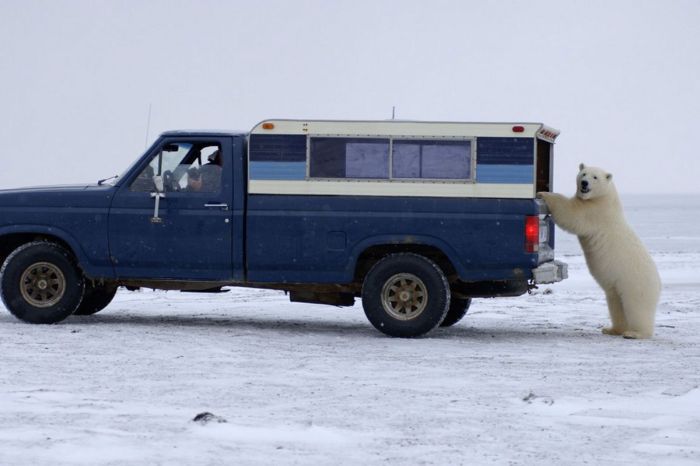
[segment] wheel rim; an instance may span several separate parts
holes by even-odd
[[[393,276],[386,282],[382,290],[381,296],[383,308],[393,317],[399,320],[405,321],[415,319],[425,310],[428,300],[428,294],[427,289],[423,281],[418,277],[412,274],[406,273],[401,273]]]
[[[66,283],[64,275],[60,269],[51,263],[45,262],[38,262],[28,267],[21,276],[20,285],[20,290],[23,297],[28,303],[35,307],[44,308],[53,306],[60,301],[64,294],[66,289]]]

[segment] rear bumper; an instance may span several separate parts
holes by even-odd
[[[558,282],[568,278],[568,267],[566,263],[554,260],[554,261],[547,262],[540,265],[532,271],[535,284],[546,284]]]

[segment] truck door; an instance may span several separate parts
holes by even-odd
[[[110,209],[109,230],[110,254],[118,278],[131,278],[201,280],[229,280],[233,277],[232,230],[233,182],[232,137],[178,137],[163,137],[145,158],[121,184]]]

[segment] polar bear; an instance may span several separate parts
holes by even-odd
[[[581,163],[577,177],[577,191],[575,197],[567,198],[559,194],[544,192],[538,194],[546,203],[556,224],[565,230],[578,236],[590,273],[605,292],[612,325],[603,329],[605,335],[622,335],[626,338],[650,338],[653,334],[655,315],[661,289],[661,281],[655,264],[643,244],[625,220],[621,204],[610,174],[599,168],[586,166]]]

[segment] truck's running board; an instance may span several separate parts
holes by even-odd
[[[228,289],[222,289],[222,287],[214,287],[216,288],[202,289],[181,290],[181,292],[186,293],[225,293],[231,291]]]
[[[320,293],[309,291],[290,291],[289,296],[291,302],[296,302],[333,305],[341,307],[352,306],[354,305],[354,295],[349,293]]]

